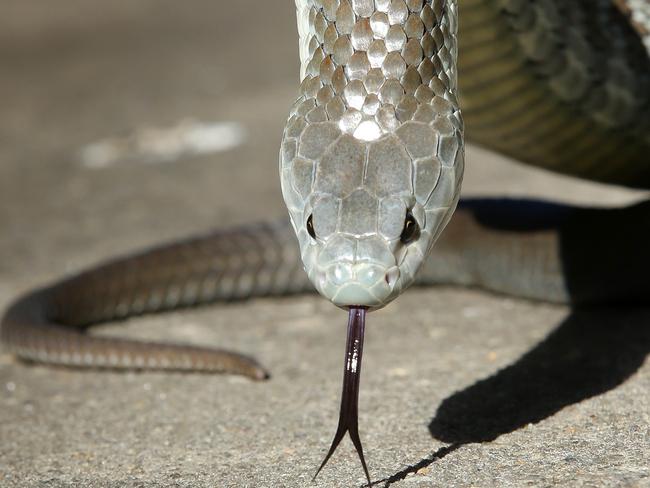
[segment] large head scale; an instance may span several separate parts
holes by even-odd
[[[293,107],[283,135],[280,166],[283,195],[300,244],[304,267],[318,291],[338,306],[383,307],[414,281],[415,275],[456,206],[463,172],[462,124],[455,93],[455,22],[448,11],[456,2],[437,10],[428,1],[406,2],[404,11],[394,11],[391,2],[325,2],[297,0],[302,68],[301,96]]]

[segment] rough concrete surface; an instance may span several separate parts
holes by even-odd
[[[1,0],[0,27],[0,309],[18,293],[110,256],[211,228],[284,215],[277,173],[277,154],[282,127],[297,84],[298,70],[293,1],[274,2],[266,14],[256,14],[260,1],[62,0],[51,3]],[[581,315],[562,307],[517,300],[470,290],[445,288],[410,290],[392,305],[369,317],[360,403],[360,426],[371,473],[378,486],[650,486],[650,312],[639,310],[602,311]],[[272,370],[273,378],[263,384],[226,376],[85,372],[21,364],[8,354],[0,352],[0,487],[31,487],[244,487],[359,486],[365,479],[348,439],[312,486],[311,478],[334,433],[338,406],[346,315],[317,296],[251,301],[144,318],[101,327],[101,333],[215,345],[251,353]],[[245,129],[244,141],[229,151],[145,163],[132,158],[98,167],[82,163],[79,150],[91,142],[137,133],[146,127],[170,128],[186,117],[209,122],[235,122]],[[565,201],[619,203],[640,198],[641,194],[558,178],[503,161],[484,151],[469,147],[464,194],[545,196]]]

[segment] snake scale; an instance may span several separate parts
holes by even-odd
[[[464,167],[464,138],[535,166],[591,180],[650,189],[650,4],[644,0],[464,0],[460,6],[456,0],[296,0],[301,64],[299,96],[285,125],[280,154],[282,191],[291,220],[220,231],[112,261],[25,295],[11,305],[2,320],[2,343],[20,357],[44,363],[114,369],[156,369],[227,372],[264,380],[268,372],[253,359],[236,353],[191,346],[135,342],[86,334],[87,326],[132,316],[218,301],[318,291],[337,306],[350,310],[349,331],[339,428],[323,466],[345,433],[349,431],[370,482],[357,429],[357,397],[366,311],[384,307],[412,283],[431,284],[446,283],[473,286],[529,298],[571,303],[646,302],[650,292],[648,261],[637,262],[649,249],[650,207],[645,202],[623,209],[576,208],[552,203],[474,200],[458,203]]]

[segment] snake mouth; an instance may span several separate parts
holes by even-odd
[[[367,287],[359,283],[354,282],[341,286],[332,298],[332,302],[339,307],[354,309],[360,306],[350,306],[351,303],[360,303],[367,307],[376,307],[382,305],[382,300],[377,296]]]
[[[314,281],[319,292],[337,306],[345,309],[365,307],[375,310],[382,307],[389,303],[399,292],[400,269],[396,266],[389,267],[363,263],[354,266],[337,264],[329,268],[327,272],[319,274]]]

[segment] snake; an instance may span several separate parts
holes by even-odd
[[[645,0],[463,0],[365,0],[296,0],[301,68],[299,92],[283,131],[279,161],[281,188],[290,218],[212,232],[116,259],[26,293],[9,306],[1,322],[1,343],[22,359],[55,365],[112,369],[145,369],[234,373],[262,381],[269,373],[255,359],[235,352],[188,345],[140,342],[91,335],[87,329],[94,324],[213,302],[316,291],[349,314],[339,425],[319,472],[348,432],[370,483],[357,423],[359,384],[366,314],[389,304],[413,283],[473,286],[527,298],[574,304],[613,302],[646,303],[650,293],[649,267],[640,257],[648,253],[650,207],[645,201],[623,209],[586,208],[548,202],[477,199],[459,202],[464,166],[464,139],[533,166],[594,181],[650,189],[650,4]]]

